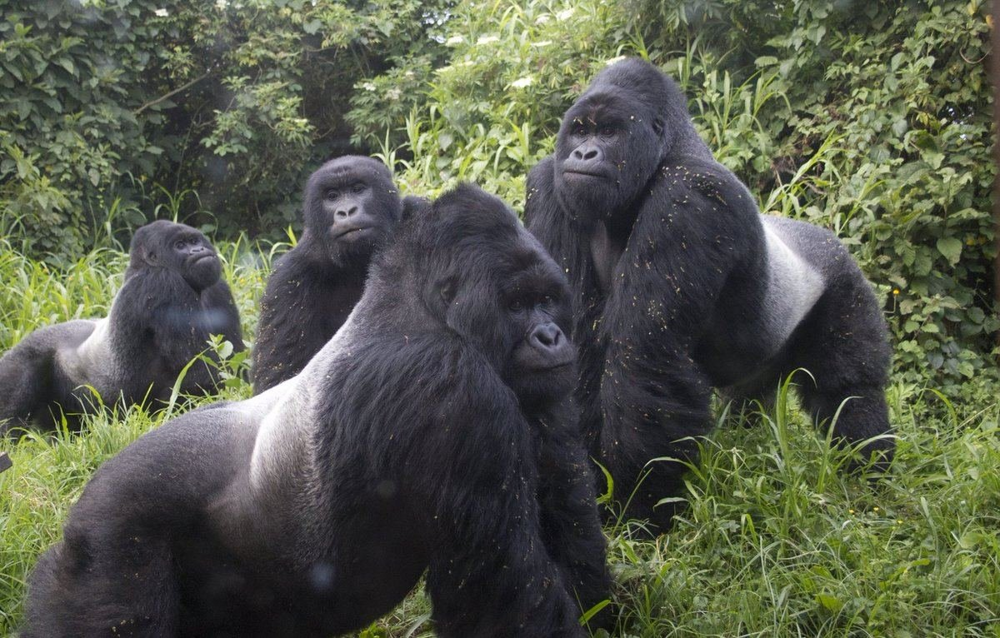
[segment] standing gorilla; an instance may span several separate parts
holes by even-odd
[[[830,419],[846,399],[832,435],[839,444],[853,445],[890,431],[884,393],[890,356],[887,333],[877,300],[857,265],[832,233],[805,223],[760,215],[749,192],[731,172],[716,162],[692,126],[685,99],[674,83],[651,64],[632,58],[605,69],[564,116],[554,157],[545,158],[528,176],[526,215],[529,228],[568,274],[576,305],[573,338],[582,348],[577,396],[582,408],[582,429],[595,454],[614,476],[619,499],[630,498],[644,472],[649,470],[627,513],[665,526],[673,513],[669,505],[653,509],[658,500],[679,493],[684,465],[662,461],[646,465],[653,458],[694,459],[697,438],[711,428],[709,401],[713,386],[734,397],[755,398],[774,392],[781,377],[800,367],[809,370],[814,377],[799,387],[805,405],[817,420]],[[891,457],[893,441],[883,438],[867,442],[863,451]]]
[[[383,243],[399,219],[402,204],[388,167],[377,161],[366,157],[348,156],[329,161],[313,173],[307,183],[304,200],[305,233],[300,243],[279,260],[261,302],[261,312],[253,356],[254,391],[258,393],[296,375],[339,329],[361,296],[370,260],[374,250]]]
[[[40,329],[32,333],[0,359],[0,432],[34,423],[56,428],[62,411],[72,427],[79,425],[79,415],[93,410],[92,387],[105,402],[120,401],[123,405],[168,399],[178,375],[191,360],[206,349],[210,334],[221,334],[238,351],[243,349],[239,315],[228,286],[220,277],[221,265],[215,250],[202,233],[186,225],[159,220],[138,229],[131,242],[129,263],[122,288],[114,298],[108,318],[96,320],[76,320]],[[198,361],[188,369],[181,387],[183,393],[214,391],[217,379],[208,363]]]
[[[72,510],[61,542],[42,557],[30,582],[24,638],[111,635],[204,636],[331,636],[363,627],[391,609],[415,585],[425,569],[439,636],[458,638],[582,636],[579,613],[607,597],[609,583],[591,476],[569,398],[575,379],[575,350],[563,333],[571,316],[565,277],[501,201],[465,185],[403,221],[394,242],[376,257],[366,291],[343,327],[298,376],[250,400],[195,410],[149,433],[100,468]]]

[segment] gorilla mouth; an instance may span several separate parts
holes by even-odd
[[[192,259],[191,263],[198,263],[206,259],[210,258],[215,259],[216,257],[215,255],[210,253],[200,255],[196,256]]]
[[[348,238],[352,239],[369,233],[365,231],[373,231],[375,226],[355,226],[343,230],[335,235],[337,240]]]
[[[564,176],[573,176],[584,177],[594,179],[603,179],[606,177],[602,174],[577,170],[564,170]]]
[[[537,373],[546,373],[557,372],[570,367],[575,363],[575,357],[569,357],[571,358],[551,361],[539,361],[535,362],[535,365],[529,365],[529,371]]]

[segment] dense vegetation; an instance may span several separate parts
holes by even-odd
[[[201,226],[223,244],[230,279],[252,341],[258,300],[278,241],[295,237],[302,179],[324,159],[345,152],[375,153],[394,166],[405,193],[433,195],[461,180],[475,180],[521,209],[526,170],[551,150],[560,116],[599,68],[618,55],[644,55],[676,77],[688,95],[696,126],[717,155],[749,185],[766,212],[797,217],[835,230],[849,246],[884,301],[896,349],[890,401],[902,441],[893,477],[877,487],[832,471],[844,459],[826,449],[793,405],[780,402],[760,427],[747,429],[728,416],[689,483],[690,509],[674,530],[654,543],[631,543],[617,527],[609,530],[623,616],[622,635],[996,635],[1000,630],[1000,479],[1000,382],[994,345],[999,330],[991,278],[996,251],[989,190],[993,180],[991,92],[984,68],[992,19],[983,0],[944,0],[502,0],[473,2],[252,0],[0,0],[0,352],[43,324],[104,314],[125,268],[122,247],[134,227],[155,217],[174,217]],[[83,434],[0,443],[16,466],[0,476],[0,633],[17,625],[24,579],[39,552],[56,539],[66,510],[99,463],[166,417],[137,411],[95,419]],[[427,601],[415,595],[394,616],[362,635],[428,635]],[[245,397],[250,389],[234,377],[228,397]]]

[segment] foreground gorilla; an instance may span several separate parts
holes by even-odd
[[[42,557],[29,584],[27,626],[21,638],[106,635],[208,636],[331,636],[364,626],[399,603],[425,570],[439,635],[447,637],[582,636],[578,615],[608,595],[609,581],[590,472],[569,399],[575,379],[574,350],[562,331],[569,318],[568,291],[557,267],[500,201],[466,185],[409,216],[400,226],[396,240],[375,259],[366,292],[344,326],[298,376],[250,400],[196,410],[148,433],[99,469],[72,510],[62,542]]]
[[[305,232],[299,244],[279,260],[261,301],[261,312],[253,356],[254,391],[258,393],[296,375],[339,329],[361,296],[370,260],[374,250],[382,244],[399,219],[402,204],[388,167],[368,157],[348,156],[329,161],[313,173],[307,183],[304,199]]]
[[[648,470],[626,513],[665,526],[673,512],[668,504],[653,510],[659,499],[676,495],[681,488],[682,463],[648,462],[659,457],[694,459],[697,443],[689,438],[706,434],[711,426],[709,403],[713,386],[738,399],[773,395],[780,378],[798,368],[806,368],[816,380],[799,379],[803,402],[817,420],[830,419],[846,399],[832,435],[838,444],[855,444],[890,431],[883,390],[890,358],[886,328],[875,296],[856,264],[831,232],[801,222],[760,215],[749,192],[730,171],[717,163],[691,124],[684,97],[674,83],[650,63],[628,59],[604,70],[565,115],[554,156],[544,159],[528,176],[526,214],[528,227],[569,275],[575,306],[573,340],[581,346],[578,396],[582,409],[582,429],[596,455],[616,479],[616,495],[625,502]],[[884,437],[864,445],[865,453],[879,452],[891,457],[893,442]]]
[[[239,352],[243,347],[239,315],[228,286],[220,277],[221,265],[215,250],[202,233],[186,225],[159,220],[137,229],[130,245],[130,260],[121,289],[114,298],[108,318],[97,320],[76,320],[40,329],[32,333],[0,359],[0,434],[12,427],[23,427],[33,422],[53,428],[60,423],[63,412],[71,428],[79,425],[79,415],[94,410],[93,387],[105,402],[121,401],[125,406],[144,401],[165,401],[183,367],[206,349],[210,334],[221,334]],[[187,369],[180,391],[187,393],[211,392],[218,381],[211,366],[200,360]]]

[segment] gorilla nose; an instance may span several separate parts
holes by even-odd
[[[603,157],[601,150],[598,147],[590,145],[586,145],[575,149],[572,155],[574,159],[586,162],[598,162],[602,161]]]
[[[349,208],[342,208],[337,210],[335,214],[337,218],[342,219],[346,219],[351,217],[355,215],[358,211],[358,206],[353,206]]]
[[[547,323],[535,327],[529,336],[529,340],[533,346],[543,351],[550,350],[555,350],[561,347],[566,340],[560,328],[556,325],[552,323]]]

